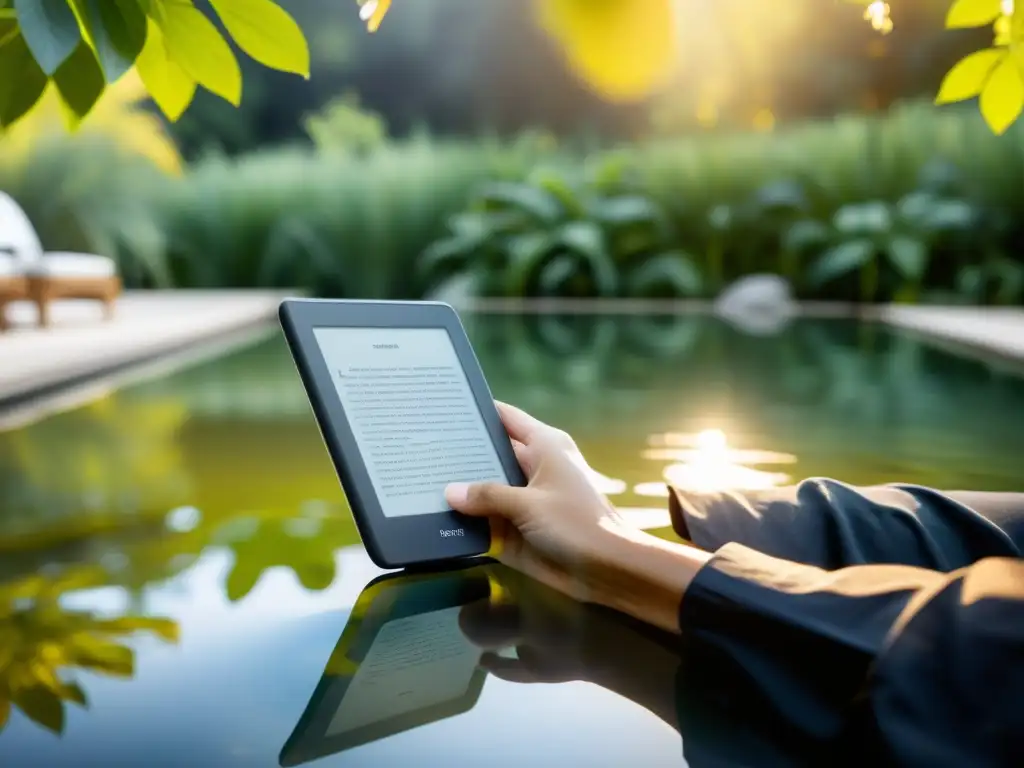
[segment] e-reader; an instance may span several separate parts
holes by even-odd
[[[470,711],[479,698],[487,674],[479,665],[482,650],[463,635],[458,620],[463,606],[492,597],[492,565],[474,565],[468,568],[427,574],[389,574],[370,583],[361,594],[307,706],[279,755],[280,766],[295,766]]]
[[[491,546],[488,520],[455,513],[443,498],[448,483],[491,481],[522,486],[526,482],[478,361],[457,312],[446,303],[297,299],[281,302],[281,324],[328,451],[332,459],[364,544],[373,562],[382,568],[407,568],[486,553]]]

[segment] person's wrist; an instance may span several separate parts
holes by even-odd
[[[670,631],[677,632],[679,606],[689,585],[711,555],[700,550],[661,539],[638,529],[622,526],[602,526],[601,531],[595,536],[590,549],[589,588],[592,602],[627,614]]]

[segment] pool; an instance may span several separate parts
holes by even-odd
[[[546,765],[578,760],[589,765],[678,765],[693,738],[654,708],[575,672],[542,689],[489,677],[450,715],[332,754],[329,739],[299,732],[316,718],[316,694],[367,583],[381,575],[365,556],[286,349],[275,333],[269,340],[208,363],[126,389],[0,437],[0,764],[15,766],[110,765],[278,765],[303,756],[324,765],[405,765],[415,753],[417,765]],[[464,319],[495,395],[571,432],[596,471],[596,481],[636,524],[668,536],[664,480],[695,488],[767,488],[818,475],[860,484],[902,481],[950,489],[1021,490],[1019,456],[1024,455],[1024,380],[1005,370],[950,355],[879,325],[845,320],[799,319],[772,337],[749,336],[714,318],[682,315],[493,315],[471,315]],[[611,622],[597,633],[646,658],[664,658],[666,680],[676,665],[643,630]],[[430,595],[484,579],[493,586],[516,577],[499,571],[454,574]],[[565,604],[556,612],[567,624],[579,607]],[[531,605],[531,587],[513,588]],[[573,711],[586,725],[565,719]]]

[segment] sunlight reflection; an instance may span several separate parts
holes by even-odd
[[[890,16],[890,8],[889,4],[880,0],[876,0],[868,5],[864,12],[864,19],[870,22],[873,28],[883,34],[889,34],[893,29],[893,22]]]
[[[664,497],[668,495],[667,484],[686,490],[705,492],[732,490],[762,490],[780,486],[791,480],[787,473],[765,471],[748,466],[759,464],[787,464],[796,462],[797,458],[791,454],[766,451],[732,449],[723,431],[710,428],[695,435],[684,435],[673,433],[651,436],[647,442],[655,447],[644,452],[643,458],[673,462],[662,471],[664,482],[641,483],[633,487],[634,493],[643,496]]]

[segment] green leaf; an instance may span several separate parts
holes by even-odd
[[[71,55],[82,41],[81,31],[76,16],[66,0],[14,0],[14,6],[21,31],[31,52],[42,70],[48,75],[53,75],[57,70]]]
[[[928,250],[926,244],[918,239],[902,236],[898,236],[891,239],[887,248],[887,253],[891,263],[904,279],[916,282],[922,278],[928,263]]]
[[[892,217],[888,204],[878,201],[864,203],[845,205],[836,212],[833,219],[833,224],[840,233],[860,236],[881,234],[891,229],[892,225]]]
[[[310,72],[310,57],[307,43],[299,26],[285,10],[270,0],[211,0],[212,5],[229,33],[241,49],[257,61],[271,68],[301,75],[308,79]]]
[[[10,126],[35,106],[45,90],[48,80],[46,75],[39,66],[17,28],[16,23],[11,20],[0,20],[0,73],[18,73],[18,77],[0,76],[0,128],[5,128]]]
[[[968,232],[977,221],[977,212],[971,204],[962,200],[942,200],[936,202],[924,218],[924,225],[931,233]]]
[[[928,192],[916,191],[908,194],[899,200],[896,206],[897,214],[903,222],[915,226],[920,226],[928,220],[938,201],[934,195]]]
[[[53,78],[63,103],[67,108],[69,123],[72,127],[88,115],[104,91],[106,83],[103,73],[91,47],[83,41],[74,52],[58,69]]]
[[[626,294],[631,297],[660,297],[664,298],[687,297],[698,295],[703,289],[703,279],[700,271],[688,255],[676,252],[670,252],[657,255],[647,260],[630,273],[626,281]]]
[[[1024,108],[1024,83],[1021,71],[1012,57],[1007,56],[993,71],[981,93],[979,104],[982,114],[992,130],[998,135],[1003,134],[1016,119]]]
[[[936,104],[945,104],[968,99],[979,95],[995,68],[1006,55],[1005,51],[995,48],[991,48],[970,54],[957,62],[945,76],[935,100]]]
[[[12,692],[12,698],[15,705],[32,721],[56,734],[60,734],[63,730],[64,724],[64,707],[60,698],[53,692],[44,686],[40,685],[17,686]]]
[[[467,237],[456,236],[434,242],[423,251],[417,263],[417,270],[422,278],[429,281],[436,281],[450,276],[457,273],[466,267],[474,248],[474,240]]]
[[[132,66],[144,48],[147,34],[147,19],[139,3],[134,0],[77,0],[80,16],[83,20],[107,83],[113,84]]]
[[[671,224],[662,210],[654,201],[640,195],[623,195],[614,197],[601,198],[590,205],[590,215],[601,223],[609,227],[649,226],[659,239],[666,240],[671,237]]]
[[[588,160],[585,170],[585,174],[588,184],[598,191],[607,194],[621,187],[628,171],[632,160],[629,154],[625,152],[615,152]]]
[[[523,217],[515,212],[497,212],[467,211],[453,215],[448,223],[449,227],[453,234],[462,237],[477,238],[482,241],[503,234],[510,234],[523,226]]]
[[[511,208],[526,214],[538,223],[546,225],[554,224],[564,218],[563,208],[559,200],[546,190],[520,183],[495,182],[482,186],[478,197],[488,211],[501,210]]]
[[[155,617],[125,616],[112,619],[99,620],[96,624],[97,630],[112,634],[127,635],[142,631],[149,631],[166,641],[170,643],[177,643],[180,635],[178,623],[170,619]]]
[[[88,701],[85,693],[78,683],[72,682],[70,683],[62,683],[59,688],[59,692],[63,700],[70,701],[83,707],[88,707]]]
[[[844,276],[861,268],[869,262],[875,254],[875,244],[869,239],[857,239],[845,242],[827,251],[812,268],[808,277],[809,283],[815,286],[820,286],[837,278]]]
[[[564,225],[557,234],[556,239],[557,243],[581,257],[591,270],[599,293],[603,296],[613,296],[618,290],[618,274],[606,246],[603,233],[596,223],[584,221],[575,221]]]
[[[538,279],[538,289],[542,296],[557,296],[568,292],[562,289],[578,274],[579,266],[577,260],[567,255],[563,255],[554,259],[542,267]]]
[[[178,120],[193,100],[197,86],[195,79],[191,77],[175,62],[168,55],[162,32],[152,20],[148,21],[146,43],[136,62],[137,71],[147,90],[161,110],[172,122]]]
[[[188,1],[184,0],[161,0],[153,4],[156,22],[163,34],[165,48],[169,59],[177,64],[197,83],[235,106],[240,105],[242,90],[242,77],[238,62],[230,47],[210,20]]]
[[[955,0],[947,12],[945,26],[950,29],[957,28],[966,28],[983,26],[993,23],[1002,14],[1002,5],[1001,0]]]
[[[830,238],[830,230],[825,224],[811,219],[803,219],[795,222],[785,230],[783,237],[783,248],[788,251],[801,254],[825,246]]]
[[[11,707],[11,701],[5,696],[0,694],[0,733],[2,731],[8,721]]]
[[[756,192],[754,202],[759,211],[777,213],[799,213],[805,211],[809,206],[803,187],[798,182],[791,180],[779,180],[765,185]]]
[[[985,286],[985,275],[983,270],[980,266],[974,265],[962,268],[956,276],[956,285],[958,292],[975,300],[980,300]]]
[[[573,219],[585,216],[585,206],[574,189],[559,175],[547,169],[542,168],[530,174],[529,183],[548,193],[560,203],[565,213]]]
[[[508,243],[509,263],[504,283],[506,296],[524,296],[528,292],[530,276],[538,272],[544,259],[549,255],[554,245],[554,239],[544,232],[530,232],[511,238]]]
[[[130,678],[134,671],[134,655],[130,649],[112,642],[87,635],[79,635],[69,644],[68,651],[71,663],[77,666],[113,676]]]

